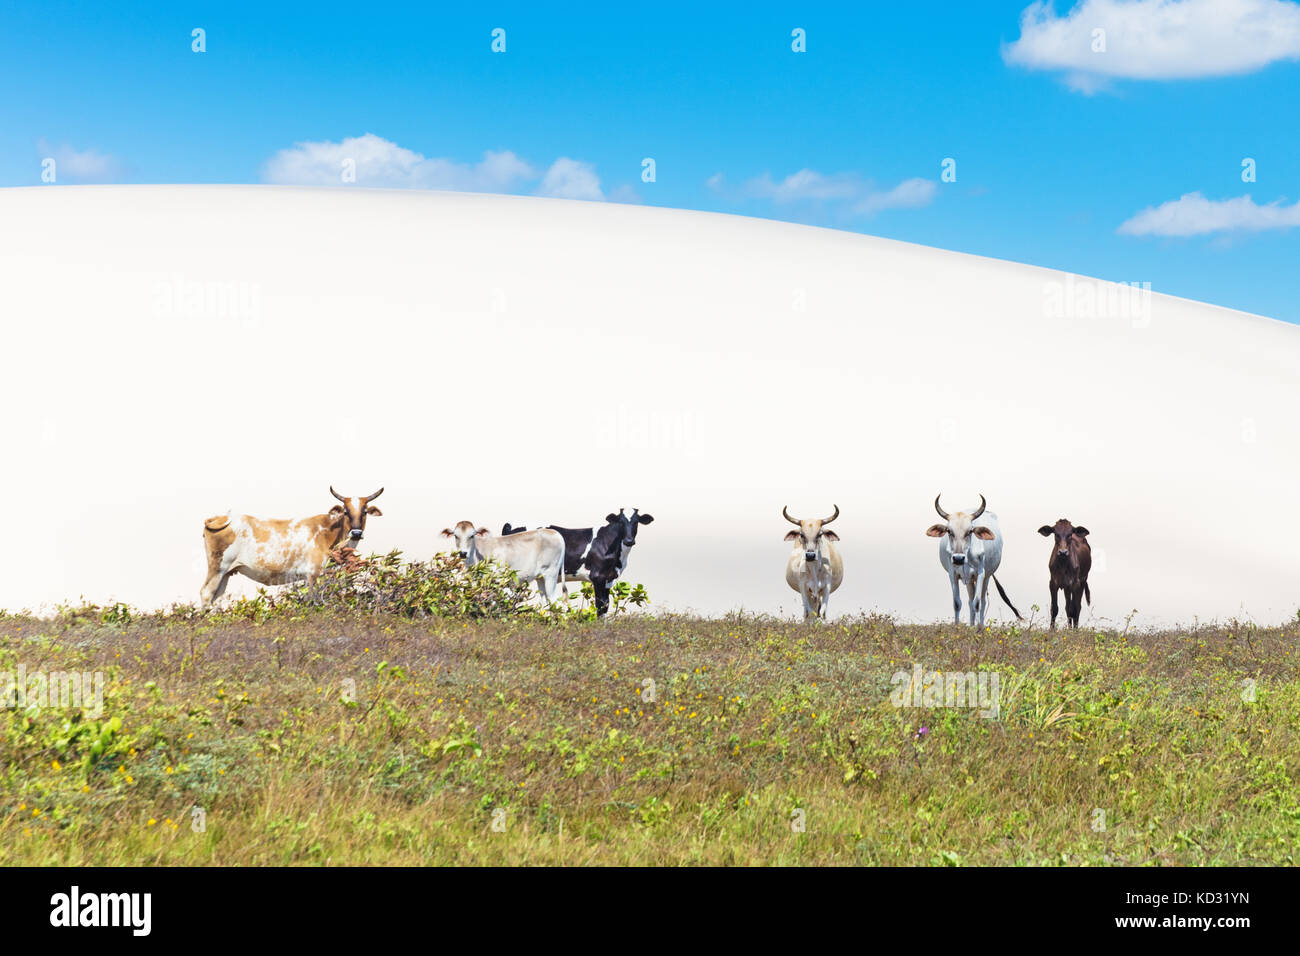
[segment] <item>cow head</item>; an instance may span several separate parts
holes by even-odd
[[[490,533],[487,528],[477,526],[473,523],[468,521],[460,521],[451,529],[444,528],[441,533],[443,537],[455,539],[458,555],[463,559],[467,559],[474,549],[475,539]]]
[[[330,493],[343,504],[331,508],[329,513],[334,519],[334,523],[342,526],[349,543],[354,545],[360,542],[364,534],[367,515],[382,516],[381,510],[369,504],[383,493],[383,487],[371,495],[363,497],[345,497],[336,492],[331,485]]]
[[[1039,528],[1038,532],[1045,537],[1055,537],[1053,557],[1052,562],[1062,562],[1077,563],[1077,556],[1072,554],[1071,543],[1072,536],[1080,543],[1086,546],[1086,538],[1089,533],[1088,529],[1078,526],[1073,526],[1069,520],[1062,518],[1053,525],[1045,525]]]
[[[798,527],[799,531],[789,531],[783,540],[801,543],[806,563],[820,560],[823,540],[839,541],[839,537],[834,531],[824,530],[824,526],[835,520],[839,515],[838,505],[834,505],[834,513],[829,517],[822,519],[796,519],[788,514],[788,507],[783,507],[783,516],[791,523]]]
[[[635,543],[639,525],[653,523],[654,517],[648,514],[639,514],[639,509],[634,508],[633,514],[629,516],[624,513],[626,509],[621,509],[617,515],[612,513],[606,516],[607,524],[615,526],[619,534],[619,539],[624,548],[631,548]]]
[[[970,549],[972,537],[987,541],[992,540],[996,537],[992,529],[978,523],[978,519],[986,510],[986,500],[981,493],[981,505],[972,513],[959,512],[951,515],[943,510],[940,505],[940,496],[936,496],[934,506],[937,512],[944,520],[943,524],[936,523],[927,529],[926,534],[931,537],[941,538],[947,536],[951,563],[956,566],[964,566]]]

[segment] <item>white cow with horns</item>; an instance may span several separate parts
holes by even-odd
[[[949,576],[952,591],[955,625],[960,623],[961,601],[959,581],[964,582],[968,593],[970,624],[984,628],[987,609],[988,582],[992,580],[1003,600],[1019,620],[1023,619],[994,575],[1000,565],[1003,542],[995,513],[986,511],[986,500],[982,494],[980,506],[972,512],[947,513],[940,506],[940,496],[936,496],[934,507],[945,523],[931,525],[926,532],[928,536],[940,539],[939,556],[941,564]]]
[[[785,540],[796,543],[794,549],[787,561],[786,578],[788,585],[802,596],[806,621],[826,618],[830,594],[839,588],[843,578],[843,563],[837,546],[838,534],[824,528],[840,515],[836,504],[833,515],[824,519],[796,519],[789,515],[787,507],[783,507],[783,516],[800,530],[786,533]]]

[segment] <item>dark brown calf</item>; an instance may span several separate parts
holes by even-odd
[[[1090,592],[1087,579],[1091,566],[1091,551],[1086,538],[1089,533],[1086,528],[1074,526],[1067,519],[1061,518],[1053,525],[1043,525],[1038,532],[1045,537],[1054,537],[1054,546],[1049,561],[1051,604],[1051,628],[1055,629],[1058,610],[1058,590],[1064,590],[1066,598],[1066,614],[1071,627],[1077,627],[1084,596],[1091,603]]]

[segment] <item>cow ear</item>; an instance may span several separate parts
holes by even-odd
[[[481,536],[490,534],[490,530],[485,527],[479,527],[475,532],[475,536]]]
[[[335,516],[339,516],[343,514],[345,509],[340,505],[335,505],[329,510],[328,514]]]
[[[1079,536],[1084,537],[1088,536],[1090,532],[1084,527],[1075,526],[1073,529],[1073,533]]]
[[[644,524],[648,524],[653,522],[654,520],[653,516],[648,514],[640,514],[639,517],[639,523]]]
[[[375,506],[367,506],[366,511],[368,515],[378,516],[382,516],[383,512]]]
[[[823,537],[827,538],[833,541],[839,541],[840,539],[838,535],[834,531],[830,530],[822,531]]]
[[[618,520],[619,516],[613,513],[611,513],[606,516],[606,523],[613,523]]]
[[[1038,529],[1039,534],[1045,537],[1050,537],[1054,534],[1054,530],[1051,526],[1045,525]]]
[[[930,537],[942,537],[947,534],[947,526],[935,523],[926,530],[926,535]]]
[[[454,533],[451,529],[445,528],[439,533],[444,537],[449,538],[454,537]]]
[[[785,535],[784,538],[785,541],[791,541],[801,538],[800,532],[792,530]]]
[[[973,529],[973,534],[978,538],[982,540],[992,540],[996,537],[991,529],[983,526],[979,526]]]

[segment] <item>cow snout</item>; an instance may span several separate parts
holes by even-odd
[[[1057,551],[1058,557],[1068,557],[1069,554],[1068,549],[1063,548]]]
[[[816,551],[805,551],[805,558],[807,562],[814,562],[816,559]]]
[[[467,559],[468,555],[466,550],[460,550],[458,553],[460,558]]]
[[[350,536],[353,540],[357,540],[361,539],[363,535],[363,531],[360,529],[352,529],[350,532]]]
[[[965,561],[965,554],[953,554],[951,558],[953,564],[959,566],[964,565]]]

